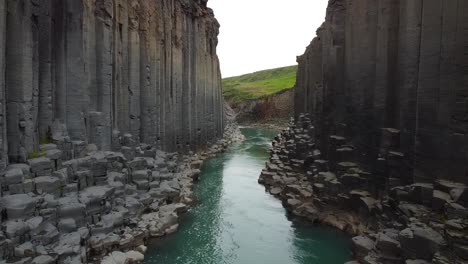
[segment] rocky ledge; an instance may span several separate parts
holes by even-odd
[[[171,234],[177,230],[179,217],[194,203],[192,188],[199,175],[203,161],[226,149],[230,144],[242,138],[234,122],[226,127],[225,139],[199,153],[180,154],[163,152],[151,146],[143,144],[135,145],[129,136],[123,139],[122,152],[98,151],[95,145],[89,145],[79,148],[80,144],[73,144],[71,151],[75,158],[67,160],[62,145],[48,144],[40,146],[42,156],[34,158],[23,164],[11,164],[0,176],[2,196],[0,200],[1,216],[0,245],[0,263],[27,263],[36,264],[59,263],[139,263],[143,261],[146,248],[144,244],[149,239]]]
[[[349,263],[375,264],[380,263],[400,263],[413,264],[434,263],[439,264],[468,263],[468,187],[464,184],[442,180],[436,180],[432,183],[409,182],[400,176],[399,169],[404,156],[398,150],[400,131],[389,128],[382,129],[381,152],[378,162],[380,171],[370,172],[353,159],[355,149],[343,136],[335,135],[329,136],[329,159],[324,160],[314,141],[315,136],[309,115],[301,114],[296,122],[292,121],[289,128],[274,139],[270,158],[258,181],[265,185],[268,191],[282,200],[285,207],[295,215],[306,218],[314,222],[333,226],[354,236],[353,240],[355,261]]]

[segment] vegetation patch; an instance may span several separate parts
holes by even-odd
[[[37,151],[35,152],[29,153],[28,155],[28,159],[33,159],[43,157],[47,155],[47,152],[45,151]]]
[[[223,93],[226,100],[234,103],[245,100],[253,100],[258,99],[282,92],[293,88],[296,81],[297,66],[288,66],[290,67],[285,67],[261,71],[235,77],[231,77],[223,79]]]

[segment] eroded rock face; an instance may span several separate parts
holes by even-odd
[[[377,163],[385,166],[367,169],[351,154],[359,151],[346,137],[335,135],[330,136],[327,149],[329,157],[325,160],[315,141],[316,131],[308,114],[301,114],[297,120],[291,123],[288,129],[281,132],[273,141],[269,160],[259,179],[259,183],[264,184],[269,192],[283,201],[285,208],[293,214],[317,223],[329,225],[356,236],[352,239],[355,256],[361,263],[410,263],[465,263],[467,259],[466,248],[468,241],[468,210],[463,198],[468,188],[464,183],[445,180],[437,180],[432,183],[415,183],[400,174],[402,158],[398,143],[399,132],[395,129],[385,129],[380,148],[382,154]],[[382,164],[383,157],[389,157],[388,165]]]
[[[327,148],[330,135],[346,136],[358,150],[354,157],[373,165],[379,153],[381,139],[385,132],[382,128],[396,128],[401,132],[398,144],[406,166],[399,171],[402,176],[416,182],[430,182],[438,178],[468,183],[468,77],[467,67],[468,59],[466,51],[468,40],[466,29],[468,25],[468,2],[463,0],[449,1],[428,0],[404,1],[333,0],[329,2],[326,20],[317,31],[317,35],[304,54],[298,58],[299,65],[295,102],[296,118],[301,113],[309,113],[314,123],[319,146],[325,156],[329,155]]]
[[[0,51],[0,80],[0,160],[3,168],[9,162],[25,162],[29,154],[37,150],[38,142],[53,141],[63,153],[50,153],[50,159],[61,155],[66,160],[82,155],[85,146],[92,143],[102,150],[119,150],[124,145],[130,145],[142,142],[170,151],[189,150],[216,140],[222,137],[224,126],[223,104],[218,60],[216,50],[219,25],[210,9],[206,7],[206,1],[128,0],[6,0],[0,2]]]

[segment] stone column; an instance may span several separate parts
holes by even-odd
[[[414,141],[415,137],[417,95],[418,87],[418,79],[420,51],[421,31],[422,0],[414,1],[400,1],[398,44],[398,53],[397,80],[398,97],[397,98],[399,110],[399,124],[397,127],[401,128],[401,151],[406,154],[406,158],[409,164],[413,164]]]
[[[184,136],[181,142],[181,147],[185,150],[192,145],[192,117],[193,119],[191,103],[192,97],[192,85],[191,81],[192,69],[192,54],[194,54],[193,47],[193,31],[193,24],[192,26],[193,19],[185,16],[183,22],[183,30],[184,34],[183,43],[183,64],[182,87],[182,100],[181,104],[182,110],[181,123],[183,127],[184,132]]]
[[[129,88],[129,121],[130,129],[129,131],[137,141],[139,141],[140,135],[140,120],[141,116],[140,99],[140,48],[139,21],[138,12],[139,14],[138,5],[138,1],[134,0],[130,2],[129,13],[128,45],[129,61],[128,72]]]
[[[65,17],[66,21],[65,36],[66,81],[65,105],[66,113],[66,124],[70,137],[75,140],[84,140],[87,136],[86,125],[85,121],[89,106],[90,94],[87,86],[88,80],[85,70],[85,60],[86,54],[84,50],[85,36],[83,31],[84,19],[83,21],[84,7],[84,1],[66,0]]]
[[[375,87],[373,99],[373,116],[375,128],[386,127],[396,127],[399,113],[397,103],[398,89],[395,89],[396,83],[396,76],[398,52],[398,40],[399,18],[400,9],[399,6],[399,1],[387,0],[379,0],[377,4],[378,12],[377,30],[376,51],[376,60],[375,69],[376,73],[375,80]]]
[[[415,169],[414,174],[415,182],[427,182],[441,173],[445,173],[446,169],[438,168],[439,160],[446,158],[439,152],[444,140],[440,130],[437,125],[437,112],[439,108],[438,101],[438,92],[440,88],[440,53],[442,46],[441,40],[442,26],[441,20],[443,7],[443,2],[438,0],[424,0],[422,8],[422,25],[418,80],[416,128],[415,157]]]
[[[7,22],[8,28],[6,38],[7,39],[6,46],[7,53],[6,58],[6,90],[7,112],[7,123],[8,145],[10,161],[17,162],[25,162],[29,153],[34,150],[35,142],[35,124],[33,120],[33,91],[34,87],[33,58],[33,45],[32,23],[34,22],[31,18],[31,2],[27,0],[8,0],[8,9]]]
[[[114,7],[114,14],[115,14],[113,26],[113,30],[114,34],[113,38],[114,48],[113,57],[114,65],[113,84],[115,92],[114,95],[113,111],[114,115],[114,122],[113,127],[125,133],[130,132],[130,118],[129,99],[130,101],[129,86],[129,37],[128,35],[129,29],[128,1],[124,0],[116,0]]]
[[[7,138],[6,115],[6,103],[5,70],[6,40],[6,29],[7,5],[6,7],[7,1],[0,1],[0,170],[5,168],[8,162],[7,145]]]
[[[54,31],[52,21],[53,16],[52,9],[53,1],[50,0],[42,1],[39,7],[38,22],[38,35],[39,41],[38,45],[39,59],[38,71],[39,79],[38,130],[40,141],[44,141],[49,139],[51,126],[54,119],[54,107],[53,92],[55,89],[55,84],[53,80],[52,63],[52,43]]]
[[[97,112],[101,112],[100,125],[103,126],[99,128],[100,132],[98,135],[102,137],[99,141],[103,150],[111,150],[112,129],[114,94],[113,77],[114,79],[113,50],[113,31],[114,17],[113,8],[114,2],[110,0],[98,0],[96,4],[96,74],[97,84],[96,88],[97,96]],[[99,129],[96,127],[90,127],[91,130]]]

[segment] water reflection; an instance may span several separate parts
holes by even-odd
[[[244,264],[257,263],[280,264],[336,264],[345,262],[350,256],[348,239],[341,234],[328,229],[318,228],[291,222],[288,218],[280,202],[266,192],[256,181],[268,158],[268,150],[272,138],[278,134],[275,130],[242,128],[247,141],[231,148],[229,152],[207,162],[204,167],[200,182],[196,185],[195,193],[202,202],[189,212],[180,229],[176,234],[153,243],[146,257],[146,263],[171,264]]]

